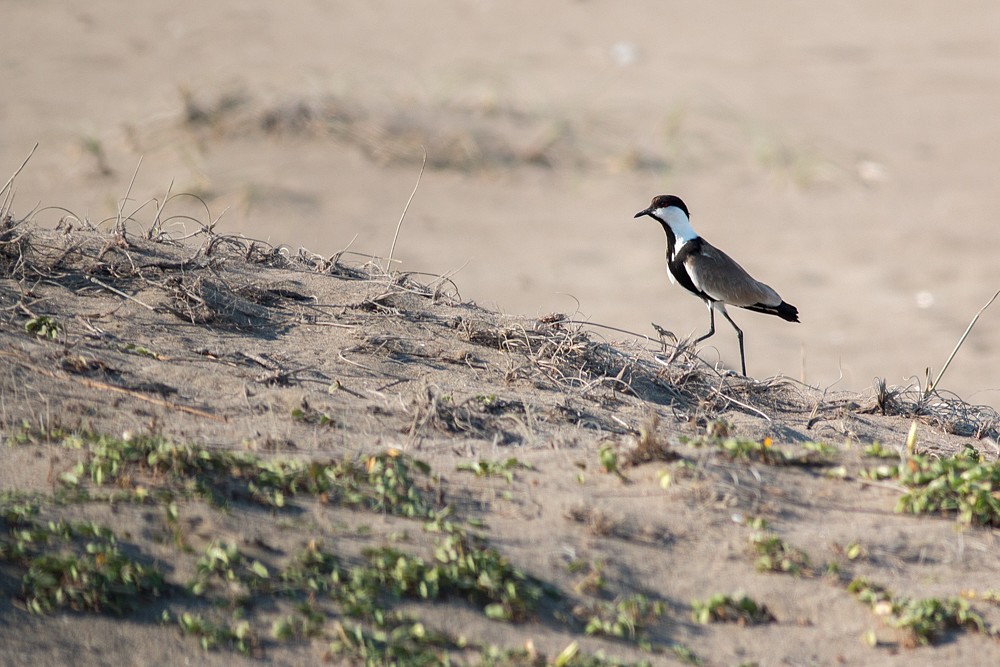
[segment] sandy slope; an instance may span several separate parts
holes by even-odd
[[[651,320],[682,335],[704,330],[704,309],[664,281],[659,230],[630,220],[654,193],[673,192],[686,197],[698,228],[802,309],[801,327],[746,314],[751,373],[761,377],[782,372],[816,385],[862,390],[877,376],[895,383],[938,369],[971,317],[998,287],[995,163],[1000,141],[995,109],[1000,101],[1000,9],[982,0],[949,5],[857,2],[795,7],[775,2],[702,7],[687,3],[551,2],[540,15],[532,3],[453,0],[426,7],[394,3],[222,2],[206,7],[153,1],[126,13],[117,3],[100,1],[73,10],[54,2],[9,3],[4,21],[13,27],[2,51],[5,91],[0,111],[0,165],[10,173],[37,140],[43,144],[18,184],[18,210],[57,204],[97,220],[113,213],[140,154],[144,163],[130,195],[138,204],[173,188],[203,194],[228,229],[329,254],[346,246],[386,255],[396,222],[416,177],[420,143],[427,147],[432,165],[411,208],[396,253],[407,268],[438,272],[460,270],[464,296],[517,314],[575,310],[596,321],[648,334]],[[208,107],[234,93],[244,104],[221,112],[214,121],[237,120],[330,96],[358,113],[344,130],[274,131],[193,128],[183,122],[185,95]],[[945,385],[968,400],[997,405],[996,312],[988,311],[949,373]],[[723,362],[733,364],[736,340],[724,334],[713,341]]]
[[[952,517],[900,515],[893,511],[904,488],[861,475],[881,461],[862,456],[866,444],[883,442],[895,462],[912,423],[905,393],[877,396],[821,392],[788,380],[758,381],[715,372],[701,360],[670,347],[614,343],[571,322],[503,315],[459,300],[453,282],[422,283],[368,266],[288,254],[243,239],[201,233],[183,243],[68,228],[53,232],[8,223],[0,232],[0,361],[0,423],[5,441],[0,469],[0,550],[0,662],[7,664],[233,664],[235,652],[202,652],[196,637],[182,637],[177,619],[192,613],[225,625],[247,622],[255,664],[299,664],[320,659],[358,661],[329,650],[352,617],[326,594],[282,593],[281,578],[301,551],[320,544],[347,566],[363,566],[365,548],[393,548],[430,559],[440,532],[427,530],[428,521],[355,505],[339,494],[286,490],[283,502],[266,501],[249,483],[265,484],[234,461],[177,476],[168,469],[150,470],[147,455],[126,459],[99,484],[75,467],[102,457],[99,437],[195,447],[198,461],[233,455],[274,462],[346,462],[368,471],[383,451],[428,463],[430,475],[413,474],[418,495],[437,513],[449,507],[455,524],[477,533],[513,565],[545,584],[553,593],[516,624],[488,621],[480,608],[452,596],[433,604],[386,599],[384,604],[471,643],[471,650],[450,650],[456,664],[477,664],[485,647],[513,650],[532,646],[540,666],[572,644],[625,661],[677,662],[676,648],[709,664],[987,664],[1000,659],[1000,642],[974,632],[948,632],[936,646],[910,648],[907,635],[891,628],[845,590],[850,579],[863,576],[911,599],[967,597],[991,628],[1000,623],[997,605],[976,597],[995,587],[998,557],[997,528],[960,526]],[[9,555],[29,520],[40,529],[53,520],[94,522],[112,529],[127,555],[164,573],[159,597],[143,596],[125,617],[61,611],[36,617],[25,610],[27,561]],[[998,414],[934,397],[921,407],[916,451],[945,457],[970,444],[995,461]],[[663,613],[639,628],[649,652],[630,641],[586,636],[587,609],[632,595],[663,604]],[[271,574],[266,584],[215,584],[203,598],[187,593],[205,553],[227,543]],[[742,590],[769,608],[777,622],[755,627],[691,622],[692,601]],[[799,576],[756,571],[750,539],[770,534],[809,556]],[[270,628],[284,617],[296,618],[306,603],[319,620],[308,636],[282,640]],[[496,477],[478,478],[460,466],[509,459],[530,465]],[[770,455],[727,456],[719,446],[727,440],[768,444]],[[52,339],[25,330],[41,317],[59,325]],[[622,474],[610,474],[602,461],[612,451]]]
[[[954,520],[896,515],[897,486],[862,482],[862,446],[875,440],[902,448],[911,419],[877,414],[872,378],[899,385],[939,368],[974,312],[999,288],[996,163],[1000,148],[1000,7],[984,0],[951,3],[703,4],[553,0],[539,13],[536,3],[451,0],[433,6],[386,2],[145,2],[139,10],[100,0],[79,8],[40,0],[5,4],[0,113],[0,186],[38,141],[41,145],[14,184],[13,213],[29,214],[40,274],[24,274],[16,232],[0,244],[0,431],[37,434],[0,454],[0,491],[49,495],[84,454],[36,436],[52,430],[151,433],[213,449],[301,459],[362,460],[391,446],[428,462],[438,475],[426,487],[463,520],[484,520],[489,541],[515,564],[564,593],[526,625],[497,624],[466,604],[410,605],[431,627],[460,625],[484,643],[515,649],[528,641],[550,658],[572,642],[628,660],[675,661],[668,647],[680,643],[711,664],[968,664],[1000,662],[995,641],[967,632],[915,651],[834,581],[755,573],[743,518],[763,516],[782,539],[852,576],[865,575],[904,595],[948,597],[997,580],[997,529],[956,529]],[[88,519],[115,526],[127,548],[167,570],[170,583],[181,588],[212,539],[229,539],[276,571],[316,535],[351,559],[365,547],[392,544],[430,553],[420,523],[299,497],[287,512],[265,510],[237,495],[228,513],[189,497],[180,508],[189,552],[172,547],[161,505],[44,504],[44,518]],[[738,363],[735,337],[723,326],[702,354],[661,365],[654,342],[544,317],[553,312],[646,334],[652,321],[682,336],[705,329],[704,308],[665,280],[661,231],[631,216],[660,191],[684,196],[697,229],[801,309],[802,325],[742,312],[751,376],[794,378],[746,382],[710,368]],[[22,572],[0,567],[0,664],[232,663],[232,653],[205,653],[159,614],[198,610],[178,589],[125,620],[87,614],[27,615],[19,598]],[[646,634],[663,653],[645,654],[630,643],[587,637],[565,617],[595,596],[581,591],[577,563],[601,564],[608,586],[596,598],[639,592],[667,606]],[[831,444],[847,478],[828,477],[824,470],[729,460],[714,449],[681,444],[705,435],[719,417],[738,435],[797,453],[811,439]],[[970,403],[1000,406],[997,306],[985,313],[942,383]],[[941,420],[919,426],[920,448],[945,455],[969,443],[996,459],[995,414],[956,401],[935,405]],[[294,603],[261,595],[250,613],[268,662],[295,665],[325,656],[339,611],[328,608],[321,637],[274,642],[267,628]],[[779,623],[753,628],[691,623],[690,599],[739,589],[769,604]],[[601,471],[599,448],[628,452],[655,415],[657,438],[684,458],[627,468],[628,483]],[[424,147],[429,161],[395,247],[396,269],[428,272],[397,283],[363,265],[370,254],[385,257],[421,164]],[[457,464],[511,456],[533,465],[508,482],[457,472]],[[174,198],[166,209],[169,237],[196,234],[179,246],[142,240],[167,189],[203,198]],[[113,219],[127,190],[128,245],[85,225]],[[33,315],[50,315],[65,326],[56,341],[41,340],[23,329]],[[283,252],[197,233],[223,212],[214,232],[265,239]],[[974,607],[996,626],[997,608],[979,600]],[[332,415],[335,427],[292,417]],[[852,541],[865,547],[858,561],[844,555]],[[869,649],[859,639],[871,629],[882,643]],[[63,218],[74,231],[46,235]]]

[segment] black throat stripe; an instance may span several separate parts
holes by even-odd
[[[667,259],[668,269],[674,277],[677,283],[693,294],[709,303],[715,300],[695,286],[686,268],[685,262],[689,256],[700,254],[704,242],[699,236],[686,242],[676,254],[671,246]],[[673,235],[668,231],[668,235]]]

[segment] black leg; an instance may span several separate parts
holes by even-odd
[[[704,335],[696,339],[693,343],[698,343],[714,335],[715,331],[715,309],[709,303],[710,321],[710,328],[708,332]]]
[[[742,331],[731,318],[726,310],[723,309],[722,312],[724,316],[730,323],[736,331],[737,333],[741,356],[741,364],[743,377],[747,375],[746,371],[744,347],[744,336]]]

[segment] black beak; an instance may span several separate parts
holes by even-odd
[[[651,211],[652,210],[648,208],[639,212],[634,215],[634,218],[638,218],[643,216],[650,215]]]

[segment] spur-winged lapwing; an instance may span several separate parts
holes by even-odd
[[[649,207],[635,214],[635,219],[647,215],[661,224],[667,236],[667,251],[666,255],[669,278],[705,302],[710,311],[710,331],[693,342],[698,343],[715,334],[715,311],[720,312],[736,330],[740,349],[742,373],[746,376],[746,370],[743,333],[726,311],[727,304],[758,312],[775,315],[787,321],[799,322],[797,308],[787,303],[769,286],[754,279],[732,258],[700,237],[691,226],[688,208],[679,197],[672,195],[655,196]]]

